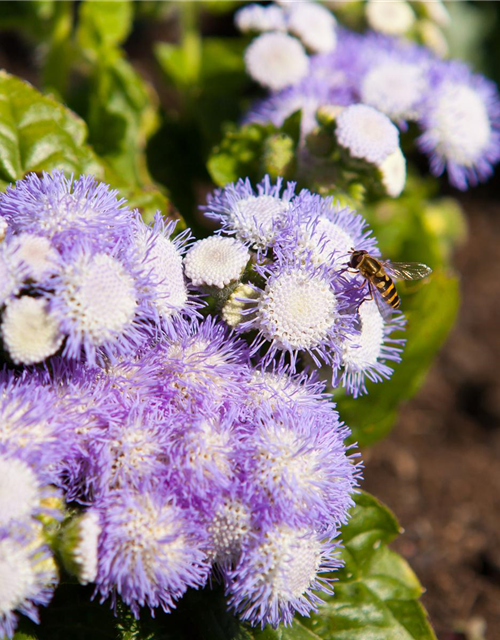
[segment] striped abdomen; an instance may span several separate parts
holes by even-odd
[[[373,285],[377,288],[385,302],[395,309],[399,308],[400,304],[400,299],[393,281],[381,268],[377,274],[372,276],[371,280]]]

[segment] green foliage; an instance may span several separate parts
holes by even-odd
[[[102,177],[104,173],[103,166],[89,147],[85,145],[87,137],[87,129],[85,123],[72,112],[50,98],[43,96],[27,83],[1,70],[0,75],[0,186],[3,190],[8,183],[24,177],[27,172],[44,170],[49,171],[58,168],[78,174],[89,173]]]
[[[248,124],[241,127],[229,126],[224,138],[219,146],[215,148],[207,163],[209,172],[214,182],[220,186],[236,181],[240,177],[248,177],[255,182],[261,179],[267,172],[273,179],[280,175],[286,179],[294,176],[295,166],[295,154],[300,136],[300,112],[296,112],[287,119],[280,129],[271,124]]]
[[[258,630],[242,623],[228,611],[221,589],[188,592],[179,603],[178,608],[170,614],[159,613],[153,618],[145,611],[137,621],[120,602],[117,607],[118,617],[114,617],[109,608],[90,601],[91,588],[85,588],[66,582],[57,590],[53,606],[42,610],[42,625],[38,627],[24,620],[15,640],[64,640],[68,637],[77,639],[91,637],[96,639],[115,638],[119,640],[181,640],[191,638],[202,640],[363,640],[435,640],[424,610],[418,602],[422,589],[415,575],[404,559],[386,546],[400,533],[399,525],[393,514],[372,496],[362,492],[355,496],[355,504],[348,524],[343,527],[341,535],[344,545],[340,553],[346,565],[335,574],[334,595],[326,597],[320,611],[309,618],[298,617],[290,628]]]

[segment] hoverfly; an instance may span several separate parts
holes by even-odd
[[[400,305],[400,299],[394,284],[393,279],[416,280],[427,277],[433,270],[423,263],[383,262],[373,257],[363,250],[352,250],[348,266],[349,268],[357,270],[365,279],[373,297],[373,292],[372,287],[375,287],[381,295],[384,301],[394,309],[398,309]]]

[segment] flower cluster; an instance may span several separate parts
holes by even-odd
[[[56,173],[22,179],[0,197],[4,236],[0,248],[5,272],[1,331],[4,349],[11,361],[0,377],[0,636],[13,637],[19,613],[37,620],[37,606],[48,604],[58,579],[53,549],[82,584],[93,583],[101,601],[121,599],[137,617],[143,607],[171,611],[187,589],[223,582],[229,608],[253,625],[290,623],[295,612],[307,615],[318,608],[319,592],[332,593],[332,571],[340,566],[338,528],[346,522],[361,471],[356,452],[344,442],[349,434],[313,366],[328,365],[334,382],[356,395],[365,391],[365,378],[377,381],[391,374],[387,361],[399,359],[400,348],[390,333],[402,325],[402,316],[367,297],[362,277],[346,268],[351,246],[377,254],[376,243],[362,217],[328,199],[265,179],[254,189],[247,179],[211,195],[205,213],[220,222],[222,233],[188,245],[186,234],[170,239],[173,229],[158,216],[150,227],[106,186],[85,175],[76,180]],[[203,295],[218,303],[222,317],[201,312]],[[64,503],[71,503],[71,513],[64,513]]]
[[[500,98],[496,86],[482,76],[473,73],[467,65],[453,60],[444,60],[428,48],[396,38],[392,34],[371,32],[361,34],[339,29],[336,36],[337,46],[331,50],[310,55],[301,65],[308,69],[298,74],[289,73],[287,83],[273,83],[274,69],[265,59],[276,56],[270,46],[262,51],[259,64],[268,76],[264,82],[249,63],[250,51],[260,47],[261,38],[271,38],[270,34],[261,35],[253,41],[247,52],[247,67],[251,77],[273,90],[269,96],[255,104],[246,115],[246,122],[272,122],[279,127],[295,111],[302,109],[302,130],[305,137],[317,126],[316,115],[319,109],[328,109],[335,119],[335,136],[337,145],[353,159],[360,159],[377,167],[381,172],[381,178],[388,194],[394,197],[400,194],[404,185],[405,162],[399,146],[397,127],[406,132],[409,122],[415,122],[422,133],[416,142],[419,149],[429,156],[432,174],[441,175],[446,169],[451,184],[463,190],[487,179],[500,159]],[[398,13],[402,19],[412,13],[406,2],[383,2],[373,1],[366,4],[370,23],[379,19],[385,23],[389,22],[380,12]],[[299,67],[294,63],[290,63],[294,71]],[[276,43],[277,50],[284,50]],[[272,4],[266,10],[274,9]]]
[[[401,329],[404,323],[402,315],[385,305],[375,291],[370,294],[364,277],[348,268],[350,252],[354,248],[379,256],[377,245],[362,216],[335,201],[333,197],[324,198],[304,190],[295,195],[294,183],[288,183],[284,189],[280,179],[273,185],[267,176],[254,190],[248,179],[229,185],[210,196],[204,209],[207,216],[221,224],[221,241],[229,236],[240,242],[242,249],[252,253],[251,268],[232,286],[222,311],[223,319],[241,335],[251,331],[255,337],[250,346],[250,355],[265,367],[275,361],[290,364],[292,371],[305,362],[311,362],[317,367],[329,367],[333,380],[341,383],[355,396],[366,392],[365,377],[375,381],[389,377],[391,370],[386,360],[400,361],[401,340],[390,337],[393,331]],[[374,145],[374,154],[381,151]]]

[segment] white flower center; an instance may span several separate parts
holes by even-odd
[[[348,150],[354,158],[359,158],[378,165],[391,153],[397,150],[399,143],[399,134],[397,129],[386,116],[375,109],[366,105],[358,104],[346,108],[338,115],[337,122],[336,136],[340,145]]]
[[[277,198],[267,195],[253,196],[238,201],[235,209],[231,212],[230,217],[232,228],[236,231],[239,238],[243,241],[249,241],[258,247],[266,247],[274,238],[275,232],[274,228],[276,223],[283,218],[289,208],[289,204]]]
[[[343,354],[343,364],[347,367],[356,371],[362,371],[371,366],[375,365],[380,355],[384,340],[384,321],[375,300],[366,300],[359,306],[360,335],[354,337],[349,341],[345,342]]]
[[[29,555],[29,549],[16,543],[13,539],[7,538],[0,541],[0,617],[16,609],[36,593],[36,576],[31,563]]]
[[[241,542],[250,531],[250,514],[246,508],[238,501],[227,501],[215,514],[207,528],[208,533],[210,537],[210,547],[208,550],[208,554],[211,560],[215,562],[234,561],[240,549]]]
[[[388,61],[371,68],[362,81],[361,88],[361,98],[364,103],[374,107],[394,120],[405,119],[414,119],[419,116],[416,107],[427,88],[427,83],[423,69],[420,65],[394,61]]]
[[[469,86],[451,83],[446,83],[439,91],[434,109],[434,126],[433,133],[437,141],[437,150],[449,160],[464,166],[471,166],[482,154],[490,141],[491,131],[491,126],[486,106],[480,96]]]
[[[69,267],[65,275],[66,285],[63,294],[70,316],[81,332],[90,336],[94,345],[98,346],[111,339],[124,330],[134,319],[137,303],[134,279],[117,259],[104,254],[97,254],[86,265]]]
[[[306,75],[309,65],[309,59],[301,43],[297,39],[282,33],[274,32],[264,34],[256,38],[247,49],[245,55],[246,68],[250,76],[262,85],[276,91],[296,83]]]
[[[0,526],[4,526],[12,520],[22,520],[30,517],[39,506],[40,496],[38,480],[31,468],[21,460],[13,458],[0,458]]]
[[[268,285],[259,302],[259,322],[260,328],[266,339],[275,343],[280,349],[310,349],[320,344],[326,337],[336,319],[337,300],[328,283],[318,276],[312,276],[300,270],[296,270],[289,273],[282,274]]]
[[[98,540],[100,535],[101,529],[99,522],[99,514],[95,511],[87,511],[79,520],[79,537],[78,542],[73,552],[75,560],[80,569],[79,580],[81,584],[86,584],[94,581],[97,575],[98,563]]]

